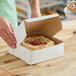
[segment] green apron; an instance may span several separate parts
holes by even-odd
[[[15,4],[15,0],[0,0],[0,16],[2,16],[11,22],[13,28],[16,29],[18,26],[17,16]]]

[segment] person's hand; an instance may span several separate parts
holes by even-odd
[[[39,3],[40,0],[29,0],[29,2],[31,10],[31,18],[38,17],[42,16],[41,15]]]
[[[10,22],[1,16],[0,17],[0,35],[6,42],[10,47],[15,48],[16,48],[16,40],[14,34],[13,35],[14,30],[13,30]]]
[[[34,11],[36,12],[32,11],[31,18],[40,17],[41,17],[41,14],[39,10],[38,12]]]

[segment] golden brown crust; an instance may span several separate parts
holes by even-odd
[[[34,50],[38,50],[44,48],[51,47],[49,46],[54,46],[55,45],[54,41],[51,40],[43,36],[30,36],[26,38],[25,38],[23,42],[21,44],[22,46],[28,48],[26,49]],[[40,42],[45,44],[35,45],[37,46],[29,44],[28,42],[31,41],[35,41],[33,40],[41,41]]]
[[[40,14],[45,15],[56,14],[58,13],[54,11],[49,9],[44,9],[44,11]]]
[[[72,1],[67,4],[67,9],[71,11],[76,13],[76,1]]]

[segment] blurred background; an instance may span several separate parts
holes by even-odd
[[[67,18],[66,17],[64,13],[64,9],[66,5],[67,2],[71,0],[40,0],[40,9],[42,16],[46,15],[55,14],[53,13],[58,13],[60,17],[60,18],[62,21],[66,21]],[[16,7],[18,18],[18,22],[20,23],[25,19],[30,18],[30,15],[31,13],[29,5],[28,0],[16,0]]]

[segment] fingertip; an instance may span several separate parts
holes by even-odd
[[[18,43],[16,42],[18,41],[13,41],[14,44]]]
[[[9,44],[7,45],[13,49],[17,48],[16,47],[16,44],[11,45],[13,44]]]
[[[16,47],[16,45],[12,46],[13,49],[17,48]]]

